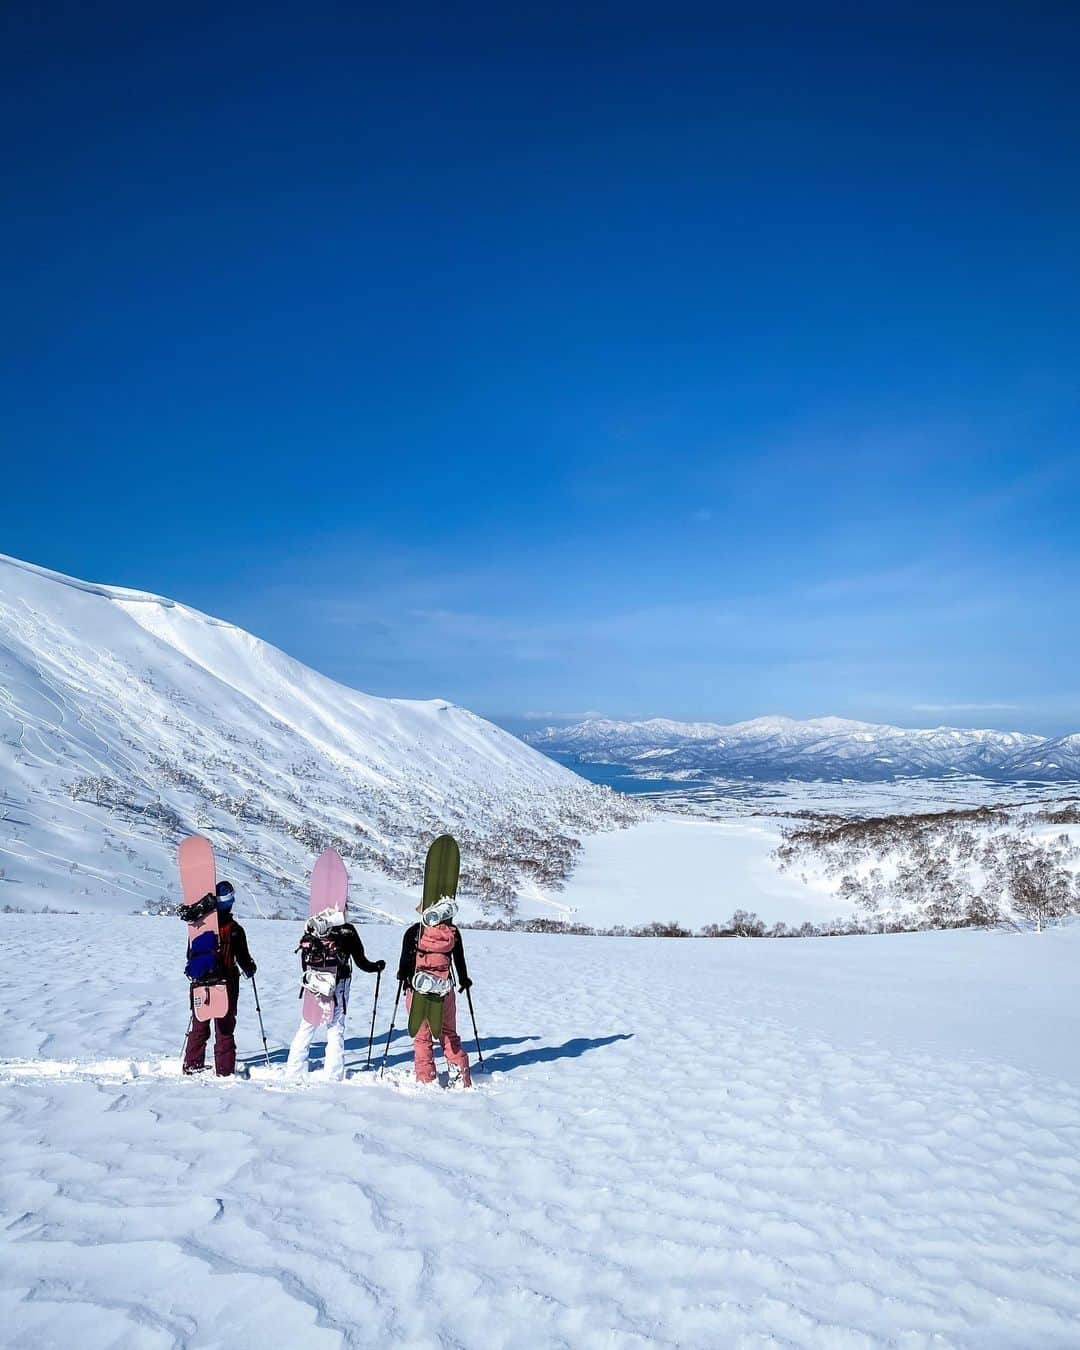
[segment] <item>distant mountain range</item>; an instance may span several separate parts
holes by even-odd
[[[663,719],[628,721],[594,718],[573,725],[544,728],[525,737],[531,745],[545,752],[582,763],[622,765],[632,776],[713,780],[717,778],[880,781],[904,777],[975,776],[997,780],[1054,782],[1080,780],[1080,734],[1052,737],[1016,732],[956,728],[910,729],[830,717],[803,720],[772,715],[730,725],[679,722]]]

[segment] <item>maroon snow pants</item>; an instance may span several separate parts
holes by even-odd
[[[218,1076],[230,1076],[235,1072],[236,1048],[234,1036],[237,1014],[239,990],[239,981],[228,980],[228,1011],[225,1017],[212,1020],[215,1032],[214,1051],[215,1071]],[[201,1022],[193,1019],[187,1038],[184,1055],[183,1072],[189,1074],[202,1071],[205,1067],[205,1055],[210,1033],[211,1021]]]

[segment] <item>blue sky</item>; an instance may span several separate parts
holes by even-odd
[[[773,7],[760,20],[724,6],[368,6],[166,7],[8,5],[0,15],[0,111],[13,138],[0,231],[3,550],[81,576],[160,591],[240,623],[343,681],[382,695],[445,696],[505,720],[587,712],[729,720],[770,712],[1059,730],[1080,728],[1077,505],[1080,95],[1073,65],[1080,22],[1073,6],[929,9]]]

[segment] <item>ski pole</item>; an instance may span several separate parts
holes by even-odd
[[[371,1063],[376,1015],[378,1003],[381,978],[381,969],[377,974],[369,1039],[369,1046],[365,1069],[370,1069]]]
[[[187,1029],[185,1033],[180,1055],[182,1066],[185,1058],[186,1058],[187,1044],[190,1033],[194,1023],[194,1014],[193,1009],[190,1015]]]
[[[266,1037],[257,990],[257,986],[253,975],[251,981],[260,1028],[267,1068],[269,1069],[271,1066]]]
[[[391,1021],[383,1057],[379,1072],[379,1077],[383,1076],[389,1052],[390,1043],[392,1036],[398,1007],[403,986],[403,981],[399,980]]]
[[[480,1046],[479,1036],[476,1021],[471,994],[471,986],[467,986],[465,990],[474,1032],[475,1045],[480,1068],[486,1072],[486,1068]]]

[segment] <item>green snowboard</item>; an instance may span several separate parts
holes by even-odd
[[[425,910],[442,898],[456,898],[460,866],[459,848],[453,837],[447,834],[437,838],[430,847],[426,859],[421,909]]]
[[[460,866],[460,855],[457,843],[449,834],[436,839],[430,847],[426,858],[421,912],[445,897],[456,897]],[[425,1021],[429,1023],[433,1036],[439,1038],[442,1032],[444,998],[434,995],[414,993],[411,999],[409,1017],[409,1035],[414,1038]]]

